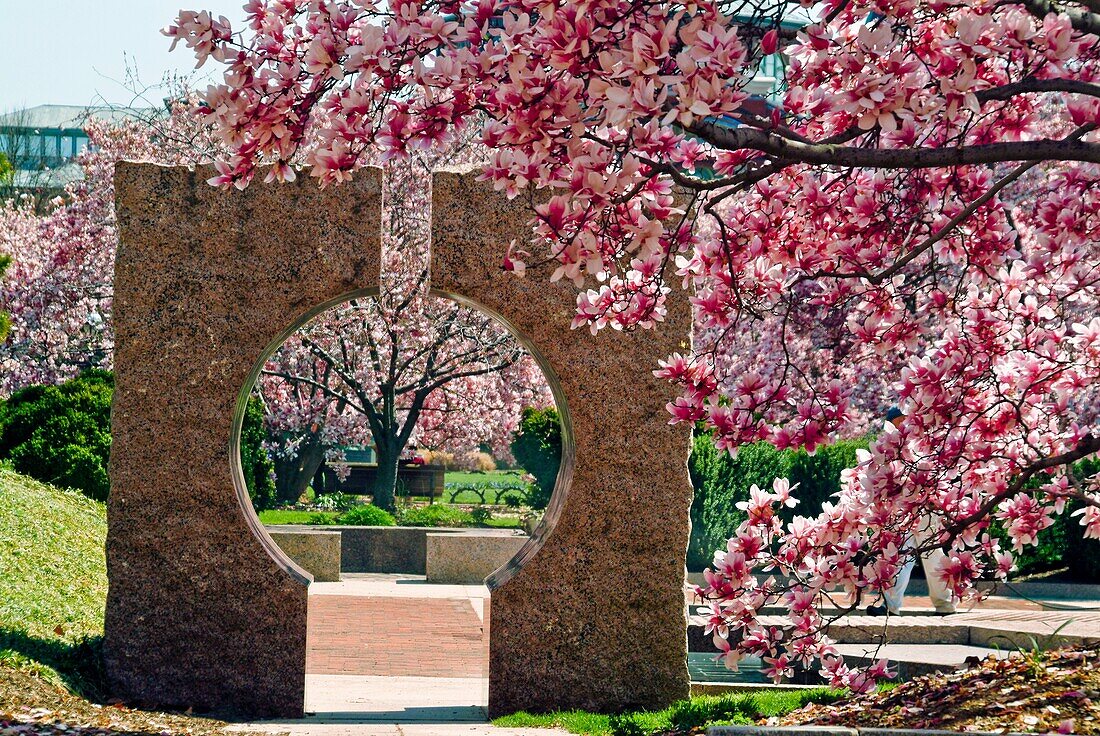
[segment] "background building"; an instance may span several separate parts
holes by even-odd
[[[81,170],[74,160],[90,143],[85,128],[90,119],[120,120],[135,118],[151,111],[125,108],[89,107],[58,105],[41,105],[34,107],[0,114],[0,149],[14,168],[8,181],[0,182],[0,186],[8,192],[17,191],[48,198],[59,194],[67,184],[81,178]]]

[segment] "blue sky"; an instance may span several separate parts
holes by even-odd
[[[166,72],[191,73],[195,63],[184,47],[168,54],[169,41],[158,30],[171,22],[180,8],[208,8],[240,25],[244,0],[0,0],[0,112],[47,103],[83,105],[105,102],[122,105],[130,103],[134,96],[125,86],[127,62],[137,71],[143,85],[157,84]],[[204,86],[215,65],[210,62],[198,72]],[[150,96],[151,103],[160,100],[155,91]]]

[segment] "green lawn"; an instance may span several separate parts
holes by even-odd
[[[521,497],[526,485],[523,480],[523,470],[507,470],[482,473],[455,471],[446,473],[445,478],[446,489],[441,500],[448,502],[466,504],[477,504],[484,503],[491,504],[504,503],[498,496],[503,492],[508,492]]]
[[[843,696],[842,692],[825,688],[793,690],[774,690],[764,689],[718,696],[699,696],[677,703],[666,709],[654,712],[644,711],[612,716],[579,711],[559,712],[535,715],[524,712],[498,718],[493,721],[494,725],[513,728],[559,728],[584,736],[646,736],[651,734],[686,733],[710,725],[751,725],[759,719],[786,714],[811,702],[831,702]]]
[[[522,482],[523,470],[498,470],[486,473],[459,471],[448,471],[445,475],[445,483],[467,484],[478,485],[494,482],[514,482],[518,484]]]
[[[517,517],[493,517],[486,522],[486,526],[492,528],[521,528],[521,519]]]
[[[327,517],[334,517],[339,515],[338,512],[325,512],[290,510],[266,510],[258,513],[261,523],[269,525],[304,524],[310,524],[316,515],[321,514]]]
[[[102,634],[107,585],[104,548],[106,533],[105,506],[74,491],[61,490],[33,480],[5,468],[0,468],[0,595],[0,664],[28,667],[75,690],[94,695],[102,691],[102,675],[98,653]]]

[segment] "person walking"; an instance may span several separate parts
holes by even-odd
[[[943,550],[938,547],[919,555],[911,554],[899,571],[892,587],[884,591],[881,600],[866,609],[867,614],[873,616],[881,616],[889,614],[900,615],[905,595],[917,557],[920,557],[927,583],[929,597],[937,615],[943,616],[957,613],[952,592],[941,578],[940,571],[947,558]],[[909,538],[903,550],[911,550],[924,544],[933,536],[932,517],[926,514],[921,517],[919,526]],[[886,420],[898,427],[905,415],[896,407],[891,407],[886,414]]]

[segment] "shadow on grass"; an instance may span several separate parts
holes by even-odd
[[[24,631],[0,627],[0,659],[8,651],[13,652],[16,657],[52,669],[70,690],[93,702],[104,703],[109,696],[102,656],[102,636],[87,637],[75,642],[70,642],[54,639],[44,639],[31,636]]]

